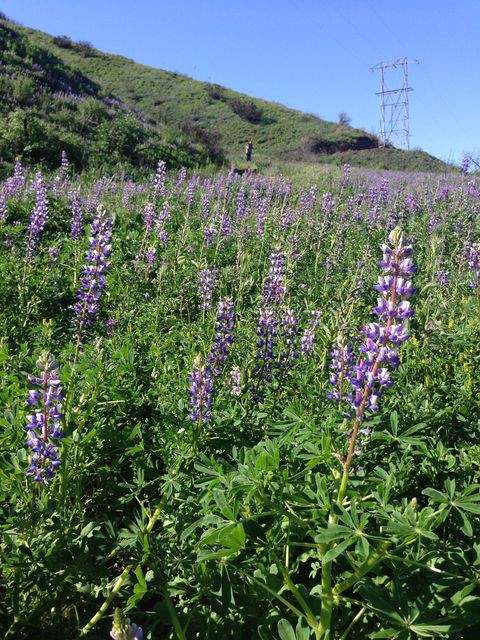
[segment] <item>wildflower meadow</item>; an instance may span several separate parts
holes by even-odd
[[[151,177],[77,175],[63,152],[56,171],[41,173],[16,162],[13,174],[0,184],[0,636],[8,639],[220,640],[477,639],[480,629],[480,181],[464,167],[462,174],[375,173],[346,166],[301,177],[168,168],[162,160]]]

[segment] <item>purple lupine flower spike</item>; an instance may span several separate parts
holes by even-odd
[[[200,303],[199,308],[202,310],[210,310],[212,306],[211,304],[212,300],[213,290],[215,282],[216,270],[214,269],[207,268],[200,271],[199,276],[200,281],[199,282],[198,292],[200,299]]]
[[[263,305],[268,306],[275,305],[282,306],[285,301],[286,292],[285,277],[286,271],[285,267],[286,261],[286,256],[277,245],[272,253],[270,257],[270,263],[269,274],[265,282],[263,292],[262,299]]]
[[[61,429],[61,421],[63,417],[61,410],[61,403],[64,399],[57,370],[58,364],[49,353],[43,353],[35,364],[40,372],[39,376],[28,375],[28,381],[38,389],[29,390],[28,404],[32,406],[39,405],[40,409],[35,409],[33,414],[27,415],[27,423],[25,427],[28,433],[27,445],[32,452],[29,458],[30,464],[25,475],[33,476],[34,480],[47,485],[54,476],[56,470],[61,464],[56,442],[64,436]]]
[[[26,248],[26,258],[30,263],[34,259],[40,238],[42,234],[48,218],[48,208],[47,189],[43,179],[41,173],[37,173],[34,180],[35,200],[35,204],[29,222],[27,229]]]
[[[204,363],[198,355],[194,362],[191,374],[189,378],[190,386],[190,411],[189,418],[194,423],[201,424],[206,424],[209,420],[211,416],[211,407],[213,392],[213,376],[211,367],[208,363]]]
[[[145,262],[148,270],[152,270],[154,268],[156,259],[156,249],[154,248],[150,248],[146,250],[145,255]]]
[[[235,323],[233,304],[232,300],[227,298],[219,302],[217,316],[215,326],[215,334],[211,350],[207,357],[207,362],[212,368],[213,375],[217,377],[221,374],[222,368],[227,359],[228,353],[234,339],[233,334]]]
[[[179,170],[177,182],[177,186],[181,186],[184,182],[186,178],[187,172],[185,167],[181,167],[181,169]]]
[[[77,334],[79,338],[93,325],[100,308],[100,300],[101,292],[106,288],[106,273],[110,265],[109,258],[111,254],[111,220],[103,206],[99,204],[96,216],[90,228],[89,249],[86,254],[86,262],[83,269],[83,276],[80,280],[80,287],[77,291],[77,301],[74,306],[78,325]]]
[[[8,197],[13,197],[20,193],[23,189],[25,185],[25,177],[23,168],[21,162],[16,159],[14,167],[14,172],[13,176],[7,179],[5,183],[5,187],[6,193]]]
[[[365,411],[378,411],[378,402],[384,390],[392,385],[389,368],[398,367],[400,363],[397,350],[410,336],[404,323],[414,314],[407,299],[415,292],[408,278],[417,270],[412,263],[412,247],[404,245],[401,232],[397,227],[389,236],[390,245],[382,246],[383,258],[379,263],[384,274],[374,288],[381,295],[372,311],[378,318],[378,322],[372,322],[362,328],[363,340],[359,347],[359,355],[356,360],[349,352],[348,363],[339,346],[333,350],[334,361],[331,366],[333,373],[330,381],[336,389],[328,396],[339,403],[344,399],[349,403],[353,412],[354,421],[351,433],[347,458],[341,458],[344,468],[348,471],[357,448],[357,441],[361,434],[360,426],[364,418]]]
[[[188,185],[187,190],[188,208],[190,209],[193,205],[195,196],[196,184],[194,179],[193,178],[189,181]]]
[[[255,356],[255,364],[253,370],[253,375],[254,381],[251,388],[252,394],[252,399],[256,402],[263,398],[265,385],[271,380],[275,361],[275,349],[277,341],[277,323],[272,309],[267,308],[260,310],[260,317],[257,332],[257,350]]]
[[[0,189],[0,222],[5,222],[7,217],[7,210],[8,208],[7,197],[6,193],[4,189]]]
[[[444,270],[440,270],[436,272],[435,277],[435,282],[441,286],[445,288],[448,284],[449,278],[449,271]]]
[[[154,180],[154,187],[156,194],[163,197],[166,193],[165,185],[166,177],[166,164],[164,160],[160,160],[157,165],[156,174]]]
[[[71,202],[71,236],[73,240],[78,240],[83,234],[83,216],[82,205],[80,197],[78,191],[68,192]]]
[[[298,321],[291,309],[285,309],[280,317],[279,326],[279,333],[282,340],[282,348],[278,354],[277,367],[281,378],[288,370],[292,368],[295,362],[298,358],[297,342],[298,326]]]
[[[150,231],[154,228],[155,224],[155,209],[153,203],[147,203],[144,208],[143,213],[143,218],[146,230]]]
[[[230,374],[230,381],[231,395],[236,396],[241,395],[241,369],[236,365],[231,368]]]
[[[335,387],[326,397],[335,402],[339,403],[344,399],[345,387],[345,379],[352,369],[354,362],[355,355],[353,349],[348,345],[343,345],[343,340],[339,337],[331,352],[331,361],[330,368],[332,372],[330,376],[330,383]]]
[[[468,269],[475,273],[475,280],[470,281],[469,285],[473,288],[477,288],[480,287],[480,241],[475,243],[469,243],[467,247],[467,251]]]
[[[67,153],[63,150],[61,154],[61,165],[59,175],[60,180],[64,182],[67,177],[69,167],[69,163]]]
[[[321,311],[317,310],[312,310],[309,321],[309,325],[304,331],[300,341],[300,350],[302,354],[306,354],[311,353],[314,347],[316,340],[315,336],[315,332],[320,322],[320,319],[323,315]]]
[[[189,379],[190,385],[190,412],[189,417],[192,422],[198,424],[205,424],[211,419],[211,407],[214,393],[215,379],[219,377],[226,362],[229,350],[233,342],[234,320],[233,302],[227,298],[219,302],[215,328],[215,333],[213,343],[207,358],[204,360],[199,356],[195,359]]]

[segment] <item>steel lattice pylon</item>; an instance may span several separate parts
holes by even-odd
[[[408,86],[408,64],[418,64],[417,60],[413,59],[401,58],[392,63],[380,62],[370,70],[380,72],[381,90],[375,94],[380,97],[380,129],[379,134],[381,146],[385,146],[388,143],[394,144],[396,142],[401,146],[408,149],[410,148],[409,140],[410,136],[409,131],[409,94],[413,89]],[[403,76],[403,83],[400,88],[388,89],[386,82],[386,69],[401,69]]]

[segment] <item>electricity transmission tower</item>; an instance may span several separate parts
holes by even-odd
[[[379,134],[381,147],[385,147],[386,143],[392,143],[397,142],[398,145],[409,150],[409,94],[413,89],[408,86],[408,64],[418,64],[418,60],[413,59],[402,58],[390,63],[382,62],[371,68],[371,71],[380,71],[381,91],[376,93],[380,98],[380,130]],[[403,74],[403,82],[400,87],[391,89],[387,87],[386,78],[386,71],[389,69],[397,69]],[[398,72],[395,79],[398,81]]]

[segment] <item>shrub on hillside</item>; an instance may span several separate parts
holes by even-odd
[[[25,105],[30,104],[33,100],[35,92],[35,83],[30,77],[26,76],[21,76],[14,79],[12,83],[12,92],[13,96],[17,103],[21,105]]]
[[[263,112],[253,101],[235,98],[228,101],[232,109],[238,116],[247,121],[253,124],[257,124],[261,122],[263,116]]]
[[[186,133],[188,137],[193,138],[194,142],[201,144],[204,148],[208,159],[212,162],[222,164],[225,160],[225,155],[220,143],[221,137],[217,131],[211,129],[207,129],[197,125],[187,125],[181,128]]]
[[[212,83],[205,84],[205,89],[209,96],[213,100],[223,101],[226,99],[225,92],[225,88],[220,85]]]
[[[96,55],[95,49],[90,41],[81,41],[72,43],[73,48],[84,55],[85,57],[94,56]]]
[[[59,36],[57,36],[53,37],[53,44],[54,44],[59,47],[64,48],[72,48],[73,46],[72,40],[67,36],[63,35]]]

